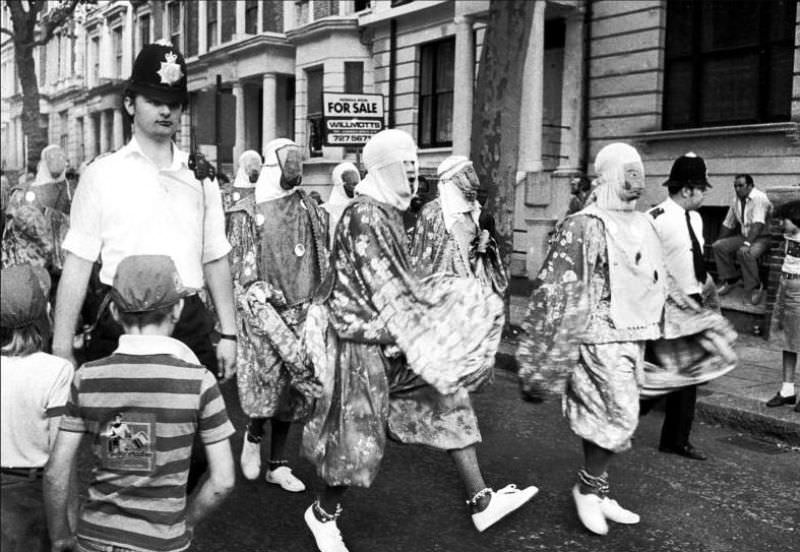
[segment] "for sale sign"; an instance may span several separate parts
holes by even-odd
[[[379,94],[353,94],[323,93],[323,111],[325,134],[325,146],[363,146],[371,136],[383,129],[384,112],[383,107],[383,96]]]

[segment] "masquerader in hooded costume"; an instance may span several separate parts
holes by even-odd
[[[74,190],[70,188],[65,177],[66,165],[66,157],[60,146],[50,144],[42,150],[35,179],[12,190],[5,215],[7,220],[3,230],[2,249],[2,266],[26,263],[46,267],[54,282],[53,289],[57,288],[57,283],[63,264],[64,255],[60,247],[69,227],[69,215],[71,202]]]
[[[226,213],[238,211],[237,204],[240,206],[251,204],[254,198],[255,188],[256,183],[260,175],[262,167],[262,160],[260,154],[253,150],[247,150],[239,156],[237,171],[233,182],[229,184],[220,187],[223,203],[223,207]]]
[[[412,199],[417,175],[416,145],[407,133],[392,129],[377,133],[364,147],[363,158],[368,174],[356,189],[356,198],[344,211],[333,240],[331,274],[321,293],[325,303],[312,307],[307,324],[307,337],[310,354],[324,389],[303,434],[303,452],[314,464],[326,487],[304,516],[321,552],[346,551],[336,521],[341,510],[340,500],[349,486],[369,487],[377,474],[384,451],[387,433],[400,442],[422,444],[450,452],[463,478],[476,527],[481,531],[530,499],[537,489],[518,490],[512,484],[495,493],[484,485],[473,447],[481,438],[467,392],[483,382],[491,372],[503,322],[502,301],[494,293],[487,293],[477,280],[438,274],[422,281],[414,274],[408,258],[402,215]]]
[[[644,368],[645,343],[669,334],[663,328],[670,320],[664,316],[668,287],[671,305],[677,310],[695,312],[691,300],[670,283],[659,238],[650,216],[634,209],[644,187],[644,168],[638,152],[627,144],[613,143],[600,150],[595,161],[598,184],[587,207],[566,219],[559,228],[535,282],[524,326],[526,334],[518,351],[520,382],[524,392],[539,399],[545,391],[564,393],[564,412],[572,429],[583,441],[584,463],[572,492],[580,520],[586,528],[597,534],[608,533],[608,520],[628,524],[639,523],[639,516],[623,508],[608,496],[609,490],[607,468],[614,455],[630,448],[632,436],[638,424],[640,386],[648,387],[649,377]],[[662,381],[658,386],[663,394],[668,386]],[[696,318],[686,313],[684,320]]]
[[[332,243],[336,228],[343,212],[355,196],[355,188],[360,182],[360,174],[356,166],[349,162],[343,162],[336,166],[332,172],[332,176],[333,186],[329,198],[322,206],[324,210],[328,213],[328,224],[331,244]]]
[[[298,341],[313,294],[327,270],[328,252],[324,212],[298,187],[302,178],[302,155],[298,146],[288,139],[276,139],[267,145],[264,166],[259,175],[253,193],[232,192],[241,196],[228,207],[227,235],[233,247],[230,258],[236,304],[239,314],[237,377],[240,402],[244,411],[250,418],[244,441],[240,463],[246,479],[257,479],[261,468],[261,442],[266,421],[271,420],[271,453],[266,480],[292,492],[304,491],[305,485],[293,475],[286,459],[285,446],[291,422],[302,420],[309,412],[312,373],[306,364]],[[239,171],[247,173],[247,159],[242,159]],[[246,190],[241,186],[233,190]]]
[[[501,297],[504,297],[507,287],[507,276],[501,260],[498,247],[489,229],[481,227],[481,207],[477,200],[480,184],[471,161],[462,156],[451,156],[442,162],[438,168],[439,184],[439,197],[429,202],[423,207],[411,236],[410,259],[415,271],[421,276],[442,272],[454,274],[464,277],[475,277]]]

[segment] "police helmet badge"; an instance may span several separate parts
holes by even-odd
[[[178,56],[173,52],[171,51],[164,54],[165,62],[160,62],[160,68],[157,73],[161,79],[160,83],[163,84],[172,85],[179,81],[183,76],[180,65],[176,63]]]

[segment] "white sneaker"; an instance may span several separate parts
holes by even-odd
[[[307,525],[314,537],[317,547],[320,552],[349,552],[342,539],[340,531],[335,520],[324,522],[318,520],[313,511],[313,504],[305,511],[304,518]]]
[[[249,441],[247,437],[247,433],[245,433],[242,450],[240,458],[240,464],[244,477],[249,480],[254,480],[258,478],[261,470],[261,443],[254,443]]]
[[[640,522],[640,517],[639,515],[620,506],[616,500],[606,497],[602,500],[601,507],[602,512],[607,519],[617,523],[626,524],[636,524]]]
[[[607,535],[609,528],[602,508],[603,498],[593,493],[587,494],[582,494],[579,489],[579,485],[577,484],[573,487],[572,492],[576,507],[579,519],[586,528],[592,532],[601,535]]]
[[[268,483],[277,484],[283,489],[290,492],[302,492],[306,490],[306,487],[303,482],[293,475],[292,470],[286,466],[281,466],[273,470],[267,470],[266,476],[265,478]]]
[[[482,532],[495,523],[520,507],[531,499],[538,492],[538,488],[534,486],[530,486],[524,489],[520,490],[513,483],[499,490],[491,493],[489,505],[482,511],[471,515],[475,526],[478,531]]]

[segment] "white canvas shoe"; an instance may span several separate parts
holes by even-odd
[[[601,508],[604,515],[607,519],[617,523],[626,524],[636,524],[640,522],[640,517],[639,515],[620,506],[616,500],[606,497],[602,499]]]
[[[530,486],[524,489],[518,489],[515,485],[511,484],[499,490],[491,493],[489,505],[482,511],[471,515],[475,526],[478,531],[482,532],[506,516],[519,508],[531,499],[538,492],[538,488],[534,486]]]
[[[306,490],[306,487],[303,482],[293,475],[292,470],[286,466],[281,466],[273,470],[267,470],[265,479],[269,483],[278,485],[283,489],[290,492],[302,492]]]
[[[261,443],[254,443],[249,441],[247,437],[247,433],[245,433],[242,450],[240,458],[240,464],[244,477],[249,480],[254,480],[258,478],[261,470]]]
[[[579,519],[588,530],[596,534],[607,535],[609,528],[602,508],[603,498],[593,493],[587,494],[582,494],[579,489],[579,485],[576,484],[572,489],[572,493],[575,503]]]
[[[305,512],[304,519],[314,538],[319,552],[349,552],[343,541],[340,531],[335,520],[324,522],[319,521],[314,514],[312,504]]]

